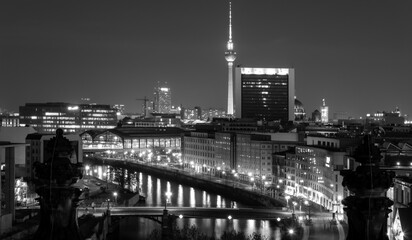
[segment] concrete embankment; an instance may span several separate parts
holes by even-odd
[[[122,167],[134,171],[140,172],[151,175],[155,177],[175,182],[207,191],[229,198],[252,207],[267,207],[271,208],[276,207],[282,207],[283,205],[281,202],[267,196],[241,188],[235,187],[231,184],[225,184],[224,178],[220,182],[212,181],[207,178],[205,179],[190,175],[189,173],[175,169],[152,166],[134,162],[129,162],[118,160],[111,160],[105,159],[104,164],[110,165],[114,167]],[[84,164],[103,164],[103,159],[95,158],[84,158]]]

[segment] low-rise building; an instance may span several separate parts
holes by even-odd
[[[219,167],[215,158],[215,138],[214,133],[204,132],[188,132],[184,138],[183,155],[183,159],[184,167],[192,170],[199,173],[203,173],[214,174],[218,171],[218,167]]]
[[[92,130],[86,131],[80,134],[81,138],[82,138],[83,150],[85,154],[92,154],[100,152],[106,152],[111,151],[110,155],[113,156],[120,155],[124,157],[126,153],[141,154],[151,152],[155,149],[163,149],[167,151],[173,151],[180,152],[181,148],[181,143],[183,132],[180,128],[166,127],[118,127],[116,128],[102,131]]]

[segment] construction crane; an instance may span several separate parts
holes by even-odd
[[[148,117],[146,116],[147,112],[147,102],[150,101],[145,95],[144,98],[140,99],[135,99],[138,101],[144,101],[143,106],[144,109],[142,110],[144,111],[143,114],[144,118]]]

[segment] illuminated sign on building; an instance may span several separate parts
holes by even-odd
[[[289,69],[287,68],[241,68],[241,74],[246,74],[265,75],[288,75],[289,73]]]
[[[69,105],[68,110],[72,111],[73,110],[77,110],[80,108],[77,106],[70,106]]]

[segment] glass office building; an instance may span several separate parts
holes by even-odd
[[[236,68],[235,89],[235,116],[241,118],[248,118],[267,121],[294,121],[294,100],[295,90],[294,69],[282,68],[240,68]]]

